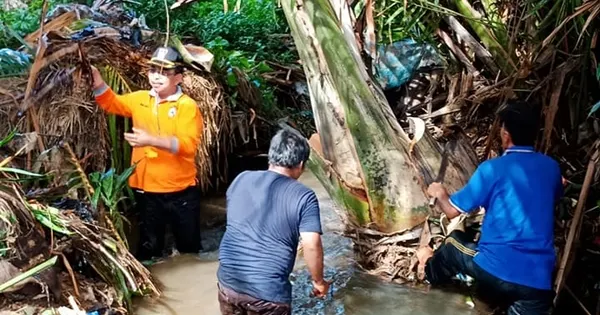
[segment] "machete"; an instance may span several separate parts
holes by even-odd
[[[448,148],[448,146],[452,143],[456,144],[455,142],[449,141],[444,147],[444,149],[442,153],[442,159],[438,173],[437,177],[435,178],[433,182],[438,182],[442,183],[445,176],[446,171],[448,164],[448,158],[450,154]],[[429,201],[429,207],[433,208],[436,204],[437,198],[433,197],[431,197]]]

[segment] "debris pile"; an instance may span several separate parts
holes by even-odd
[[[96,311],[100,314],[126,314],[131,312],[133,296],[157,297],[161,294],[158,285],[144,266],[132,256],[123,227],[124,218],[119,211],[123,206],[124,185],[134,166],[129,167],[129,149],[121,135],[130,128],[130,120],[105,114],[95,105],[91,88],[90,65],[98,67],[106,81],[118,94],[149,88],[146,76],[146,62],[153,50],[164,42],[164,35],[144,29],[139,37],[131,19],[126,19],[116,4],[96,1],[92,8],[81,5],[59,6],[41,22],[40,29],[22,40],[29,51],[0,50],[0,120],[4,122],[0,127],[0,135],[7,136],[0,143],[0,309],[14,311],[27,309],[36,314],[54,310],[62,314]],[[199,181],[204,192],[226,180],[227,163],[223,161],[231,150],[230,115],[221,84],[215,74],[210,72],[212,54],[202,47],[181,44],[174,36],[170,42],[183,52],[189,67],[182,85],[183,90],[196,101],[204,117],[205,129],[198,150],[197,168]],[[105,172],[107,165],[113,168]]]

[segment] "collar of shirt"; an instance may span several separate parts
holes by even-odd
[[[512,146],[504,151],[503,156],[510,153],[535,153],[535,149],[531,146]]]
[[[166,101],[170,101],[174,102],[178,100],[183,94],[182,90],[180,86],[177,86],[177,89],[175,93],[171,95],[164,99],[160,99],[160,98],[157,93],[154,89],[151,89],[149,92],[150,96],[155,97],[158,101],[159,102]]]

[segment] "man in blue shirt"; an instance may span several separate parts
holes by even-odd
[[[323,252],[321,238],[320,208],[315,193],[297,180],[303,172],[310,153],[308,141],[297,132],[290,129],[282,129],[271,140],[269,152],[269,169],[265,171],[247,171],[240,174],[232,183],[227,192],[227,227],[220,246],[220,263],[218,272],[220,309],[223,315],[244,314],[291,314],[291,285],[289,278],[295,262],[299,240],[302,239],[304,256],[313,281],[313,293],[320,298],[328,293],[329,283],[323,280]]]
[[[555,203],[562,194],[562,179],[558,163],[546,155],[535,152],[533,147],[537,132],[537,117],[527,104],[511,103],[498,114],[501,126],[500,134],[504,152],[502,156],[481,163],[465,187],[451,196],[441,183],[432,183],[428,189],[428,194],[437,199],[437,205],[450,220],[462,213],[468,213],[481,207],[486,210],[479,241],[476,245],[461,231],[453,231],[434,255],[430,247],[420,248],[417,252],[420,264],[424,266],[426,279],[432,284],[446,283],[454,276],[460,273],[472,276],[484,294],[496,297],[507,303],[509,314],[548,314],[554,294],[552,290],[552,278],[555,262],[553,223]]]

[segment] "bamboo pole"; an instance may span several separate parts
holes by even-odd
[[[588,163],[588,165],[585,177],[578,201],[574,216],[572,220],[564,251],[562,257],[557,274],[555,282],[555,289],[556,295],[554,301],[555,306],[561,291],[565,284],[570,268],[567,267],[569,263],[572,250],[582,222],[583,215],[583,211],[587,198],[590,187],[592,183],[598,161],[600,156],[600,152],[598,148],[600,141],[597,141],[594,146],[595,151],[592,157]]]

